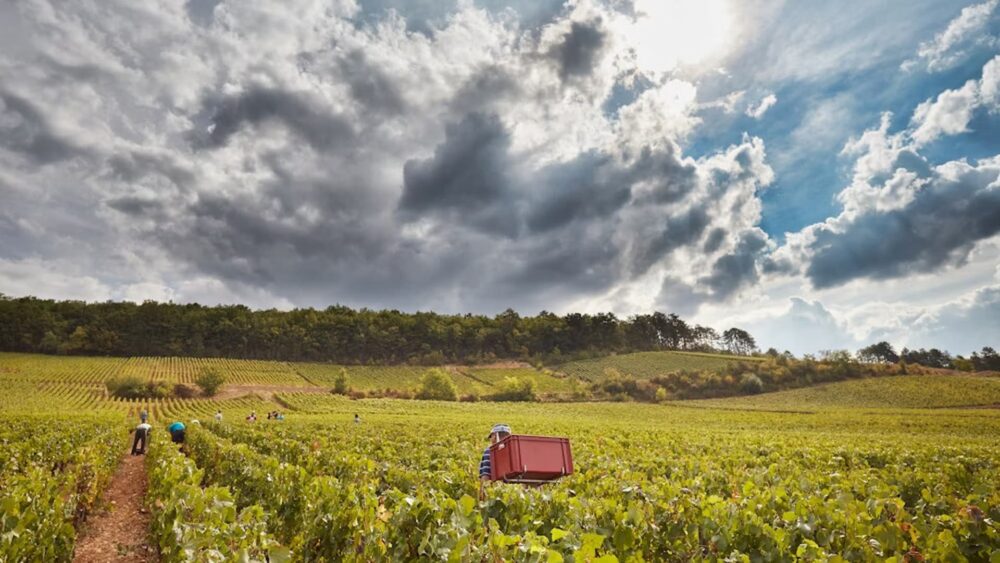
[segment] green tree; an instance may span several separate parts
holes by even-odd
[[[342,367],[334,379],[333,393],[344,395],[348,394],[350,390],[348,374],[346,369]]]
[[[868,363],[897,363],[899,360],[899,355],[896,353],[891,344],[885,341],[880,342],[858,350],[856,355],[860,361]]]
[[[445,370],[438,368],[428,370],[422,377],[419,390],[417,394],[417,399],[431,400],[454,401],[458,400],[458,390],[456,385],[450,375]]]
[[[515,377],[507,377],[501,383],[499,391],[492,395],[492,399],[498,401],[515,401],[528,402],[537,400],[536,386],[536,382],[529,377],[522,379]]]
[[[755,340],[749,333],[744,330],[735,327],[727,330],[723,333],[722,338],[727,350],[731,353],[739,355],[751,355],[757,348]]]
[[[205,396],[212,396],[216,395],[221,387],[225,382],[225,377],[218,369],[211,367],[204,367],[200,372],[195,382],[202,391]]]

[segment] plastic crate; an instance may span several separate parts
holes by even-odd
[[[491,464],[491,479],[514,483],[537,484],[548,482],[573,473],[573,465],[569,438],[520,435],[510,435],[499,442],[490,446]]]

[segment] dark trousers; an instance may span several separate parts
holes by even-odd
[[[131,454],[136,455],[144,454],[145,452],[147,441],[147,431],[143,429],[136,429]]]
[[[177,443],[183,443],[185,439],[185,430],[176,430],[178,431],[171,432],[171,436],[172,442]]]

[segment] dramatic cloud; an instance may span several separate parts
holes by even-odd
[[[881,6],[750,6],[726,0],[441,3],[200,0],[170,4],[74,3],[33,0],[0,7],[0,292],[95,299],[240,302],[263,307],[347,305],[460,312],[610,310],[623,315],[659,308],[692,316],[744,310],[782,288],[781,306],[798,295],[794,318],[803,323],[816,291],[928,272],[964,272],[962,264],[997,233],[997,146],[988,137],[1000,98],[1000,58],[938,85],[924,84],[900,104],[875,108],[869,85],[925,41],[921,61],[943,61],[977,43],[973,36],[992,25],[995,1],[968,8],[949,25],[957,10],[926,0],[912,8],[920,24],[880,18]],[[854,159],[852,179],[815,192],[814,176],[835,176],[836,147],[887,109],[906,114],[932,91],[903,131],[894,131],[888,112],[880,126],[853,139],[839,157]],[[788,145],[775,169],[803,164],[798,186],[780,186],[766,149]],[[810,217],[789,227],[774,212],[774,201],[801,193],[819,194],[785,213]],[[968,155],[933,142],[948,134],[958,140],[984,132]],[[813,210],[821,199],[843,205],[824,221]],[[832,314],[850,319],[849,307],[835,302]]]
[[[56,135],[42,113],[27,100],[12,94],[0,91],[0,147],[15,153],[19,153],[29,160],[37,164],[46,164],[68,158],[81,151],[70,143]]]
[[[854,183],[839,195],[845,210],[838,216],[789,236],[787,245],[774,255],[778,262],[805,264],[805,274],[816,288],[832,287],[859,278],[884,279],[937,270],[949,265],[961,265],[977,242],[1000,233],[1000,158],[984,159],[975,164],[957,160],[932,168],[910,148],[901,145],[897,136],[886,135],[884,119],[882,128],[871,133],[871,137],[855,142],[855,147],[863,143],[869,146],[869,152],[859,159]]]

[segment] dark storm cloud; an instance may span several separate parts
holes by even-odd
[[[541,232],[560,227],[573,220],[605,217],[615,212],[629,201],[631,193],[631,181],[628,171],[620,168],[611,157],[592,151],[581,154],[571,161],[547,166],[536,175],[537,180],[531,182],[535,192],[544,194],[534,206],[528,217],[528,226],[534,232]]]
[[[196,147],[218,147],[226,144],[229,139],[247,124],[256,125],[271,121],[280,122],[303,138],[317,150],[344,148],[355,134],[351,122],[345,118],[330,111],[303,95],[270,88],[252,87],[240,94],[221,98],[209,98],[203,103],[209,116],[209,124],[202,130],[191,131],[190,137]]]
[[[703,251],[708,254],[714,253],[725,239],[726,235],[726,230],[722,228],[715,228],[707,237],[703,246]]]
[[[758,278],[757,262],[762,252],[767,246],[767,239],[763,232],[756,230],[744,234],[734,251],[717,259],[713,266],[709,275],[699,280],[699,283],[704,285],[711,290],[713,297],[717,300],[724,300],[746,285],[754,283]]]
[[[690,245],[697,241],[710,223],[706,207],[695,207],[679,215],[667,218],[656,236],[648,240],[640,241],[641,250],[635,260],[632,271],[635,275],[640,275],[646,272],[663,257],[679,248]]]
[[[0,90],[0,147],[24,155],[38,164],[47,164],[70,158],[83,152],[78,148],[55,134],[43,113],[27,100],[11,93]]]
[[[915,273],[934,271],[944,266],[963,263],[977,241],[996,235],[1000,230],[1000,187],[997,183],[999,168],[984,165],[977,168],[968,167],[954,178],[937,177],[917,192],[913,200],[904,207],[884,212],[869,210],[835,227],[828,224],[818,225],[814,231],[815,239],[808,247],[813,252],[805,273],[816,288],[833,287],[858,278],[887,279]]]
[[[662,148],[655,151],[647,147],[643,148],[636,163],[633,165],[634,175],[637,179],[647,180],[653,185],[648,198],[655,203],[677,203],[695,188],[697,180],[696,173],[696,168],[691,162],[683,162],[679,157],[677,147],[671,143]]]
[[[562,37],[563,41],[553,48],[551,55],[557,63],[560,77],[565,81],[574,78],[590,76],[594,66],[598,63],[601,52],[606,42],[606,34],[599,21],[586,22],[573,22],[569,31]]]
[[[403,170],[403,192],[399,202],[399,210],[404,217],[411,219],[424,215],[438,215],[467,226],[486,232],[515,236],[519,229],[513,200],[511,170],[514,164],[509,155],[510,135],[497,116],[474,113],[466,116],[460,122],[446,126],[446,140],[435,148],[434,156],[428,159],[407,161]]]

